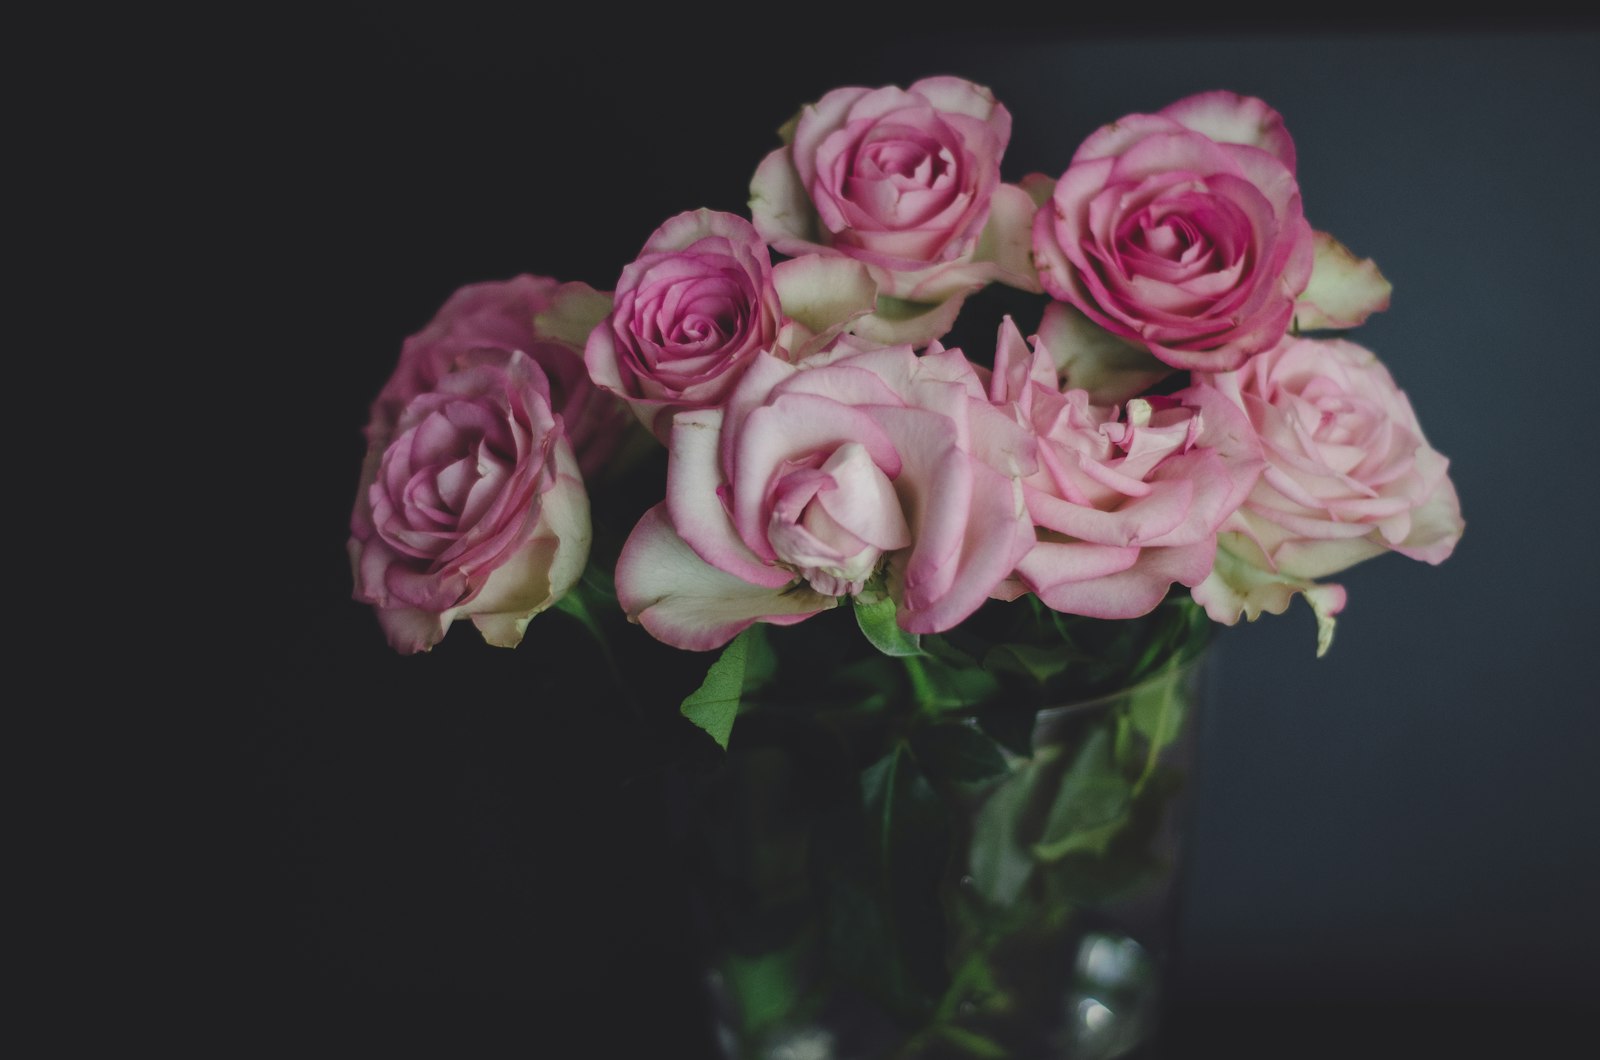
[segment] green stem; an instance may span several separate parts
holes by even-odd
[[[1174,699],[1174,690],[1179,681],[1175,673],[1163,682],[1163,692],[1154,732],[1149,736],[1146,760],[1140,775],[1133,784],[1132,793],[1136,798],[1155,771],[1158,756],[1162,747],[1161,735],[1165,732]]]
[[[936,713],[934,688],[931,680],[919,656],[900,656],[905,667],[911,687],[913,700],[920,712],[932,714]]]
[[[622,671],[602,626],[585,598],[589,591],[588,586],[581,582],[553,605],[559,610],[576,619],[588,632],[597,644],[606,664],[605,668],[636,721],[643,717],[641,706],[632,690],[622,678]]]

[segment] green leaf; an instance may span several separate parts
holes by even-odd
[[[1112,737],[1105,727],[1097,727],[1090,732],[1060,780],[1040,840],[1032,847],[1035,856],[1044,861],[1053,861],[1075,852],[1102,854],[1111,840],[1126,823],[1132,791],[1128,782],[1118,769],[1113,754]]]
[[[1041,861],[1052,862],[1074,853],[1085,853],[1097,856],[1103,855],[1112,841],[1126,825],[1126,813],[1098,825],[1080,828],[1067,834],[1054,842],[1040,842],[1033,847],[1033,854]]]
[[[1002,987],[991,964],[990,954],[983,947],[974,952],[969,952],[953,974],[950,984],[940,1001],[934,1017],[938,1022],[948,1022],[961,1014],[963,1006],[988,1003],[1001,993]]]
[[[985,656],[985,667],[1017,674],[1038,682],[1042,682],[1057,676],[1076,661],[1074,653],[1064,646],[1040,646],[1025,644],[1003,644],[993,647]]]
[[[741,1025],[748,1031],[757,1033],[786,1016],[802,996],[801,986],[803,979],[801,964],[809,940],[803,937],[789,946],[753,956],[745,956],[736,952],[729,953],[722,969],[729,987],[738,1001],[742,1016]]]
[[[990,1060],[1001,1060],[1011,1056],[1010,1050],[1000,1043],[971,1030],[952,1024],[941,1024],[933,1031],[951,1046],[970,1056]]]
[[[752,635],[747,628],[725,647],[716,661],[711,664],[701,685],[681,702],[680,713],[705,731],[725,750],[739,708],[745,677],[748,648]]]
[[[923,654],[920,635],[908,633],[899,626],[896,620],[896,604],[881,588],[881,580],[875,579],[853,597],[855,614],[861,630],[875,647],[886,655],[897,657],[915,656]]]
[[[905,660],[919,706],[934,713],[977,706],[994,698],[1002,689],[998,678],[978,664],[970,655],[952,645],[943,637],[931,636],[924,640],[925,657]]]
[[[1026,810],[1030,790],[1031,772],[1025,770],[995,790],[984,804],[976,822],[969,857],[970,878],[977,892],[994,905],[1005,906],[1015,901],[1022,891],[1034,868],[1034,860],[1018,839],[1019,822]]]
[[[917,730],[911,738],[912,748],[923,768],[931,775],[962,783],[980,783],[1007,772],[1007,760],[994,739],[975,727],[959,722],[950,722],[925,726]]]
[[[925,997],[941,993],[948,973],[944,966],[944,923],[939,886],[947,859],[949,830],[947,810],[905,743],[862,772],[861,785],[869,853],[896,950],[902,957],[907,975]]]
[[[1176,737],[1182,725],[1185,707],[1181,686],[1183,674],[1174,669],[1131,690],[1129,696],[1129,715],[1133,724],[1151,743],[1156,751],[1167,747]]]
[[[767,624],[757,623],[749,627],[741,634],[746,640],[745,674],[743,684],[743,691],[749,693],[767,686],[775,677],[779,662],[778,655],[769,638]]]

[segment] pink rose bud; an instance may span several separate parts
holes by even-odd
[[[574,584],[586,564],[591,535],[587,494],[561,418],[552,411],[550,380],[529,355],[474,344],[458,364],[401,403],[400,394],[431,372],[428,365],[405,363],[406,377],[387,388],[368,429],[369,444],[352,515],[349,548],[357,600],[372,605],[393,649],[407,654],[432,648],[457,617],[470,617],[490,644],[515,647],[532,617],[558,601]],[[400,406],[391,423],[385,416],[392,400]]]
[[[1332,638],[1333,617],[1344,605],[1343,588],[1314,582],[1388,550],[1436,565],[1451,554],[1464,529],[1457,493],[1447,473],[1448,461],[1428,444],[1410,404],[1381,362],[1369,351],[1346,340],[1287,339],[1237,371],[1197,377],[1221,390],[1244,412],[1261,442],[1267,468],[1241,507],[1225,525],[1215,572],[1194,594],[1215,620],[1231,624],[1243,613],[1253,620],[1264,610],[1280,614],[1295,593],[1304,593],[1319,615],[1319,654]]]
[[[768,248],[748,221],[731,214],[701,210],[681,214],[664,223],[647,241],[638,258],[621,272],[612,313],[589,336],[583,357],[594,383],[624,400],[641,422],[665,442],[674,412],[715,406],[730,392],[755,354],[775,347],[784,321]]]
[[[1222,371],[1237,368],[1250,356],[1275,345],[1286,332],[1314,267],[1313,232],[1303,216],[1292,142],[1279,115],[1259,99],[1211,91],[1179,101],[1154,115],[1133,114],[1100,129],[1082,144],[1033,222],[1033,257],[1045,292],[1080,309],[1089,319],[1114,334],[1143,344],[1159,359],[1176,368]]]
[[[1000,183],[1000,162],[1010,136],[1011,116],[985,87],[943,75],[918,81],[908,88],[839,88],[803,109],[785,133],[787,143],[764,159],[752,180],[750,205],[755,226],[779,253],[794,256],[816,253],[850,256],[868,266],[888,304],[856,323],[855,330],[878,341],[925,344],[948,330],[965,294],[994,280],[1037,291],[1028,256],[1028,231],[1035,204],[1020,188]]]

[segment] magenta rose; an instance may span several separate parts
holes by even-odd
[[[1280,614],[1295,593],[1303,593],[1319,615],[1319,651],[1325,651],[1346,595],[1341,587],[1314,582],[1388,550],[1436,565],[1451,554],[1464,529],[1457,493],[1447,473],[1448,461],[1428,444],[1408,400],[1373,353],[1346,340],[1288,339],[1236,371],[1198,377],[1225,393],[1244,412],[1262,444],[1267,466],[1259,482],[1224,528],[1215,572],[1194,594],[1215,620],[1231,624],[1244,612],[1253,620],[1264,610]]]
[[[373,606],[392,647],[406,654],[430,649],[458,616],[470,618],[491,645],[516,646],[531,618],[560,599],[579,578],[588,557],[590,529],[587,494],[561,418],[552,411],[550,380],[528,354],[473,346],[465,364],[451,370],[404,403],[391,425],[376,421],[369,427],[369,447],[352,516],[349,546],[357,599]]]
[[[986,88],[953,76],[923,78],[908,88],[839,88],[806,106],[783,131],[786,143],[763,160],[752,180],[750,205],[755,226],[779,253],[794,256],[811,253],[849,256],[869,266],[885,300],[878,312],[857,322],[855,331],[879,341],[924,344],[947,331],[966,293],[995,280],[1037,291],[1028,256],[1029,228],[1035,205],[1025,191],[1000,181],[1000,162],[1011,133],[1011,115]]]
[[[863,351],[842,347],[796,366],[767,354],[760,354],[725,407],[678,414],[671,437],[666,501],[647,512],[624,546],[616,571],[617,595],[629,615],[665,643],[697,651],[718,647],[755,621],[790,624],[835,605],[884,569],[900,627],[911,633],[946,631],[973,612],[1011,571],[1034,537],[1016,481],[1032,464],[1027,434],[987,400],[980,376],[958,351],[935,347],[920,358],[907,346]]]
[[[468,284],[452,294],[428,325],[404,341],[396,368],[371,408],[369,433],[388,434],[403,407],[418,394],[433,389],[446,374],[485,357],[494,363],[518,349],[540,366],[548,381],[553,411],[561,417],[584,474],[596,473],[614,452],[626,420],[620,404],[592,384],[583,361],[583,346],[589,331],[610,309],[610,297],[581,283],[562,283],[551,278],[523,274],[509,280]]]
[[[1037,436],[1038,470],[1023,479],[1024,497],[1038,540],[1018,564],[1011,594],[1030,591],[1053,610],[1105,619],[1136,618],[1157,606],[1174,583],[1199,585],[1211,571],[1219,528],[1245,498],[1263,468],[1259,447],[1242,412],[1214,388],[1196,385],[1169,395],[1130,399],[1122,406],[1096,406],[1084,389],[1058,390],[1056,371],[1042,343],[1031,354],[1009,318],[1001,328],[990,391],[995,400],[1010,409]]]
[[[1080,309],[1092,321],[1116,335],[1142,343],[1160,360],[1176,368],[1219,371],[1237,368],[1248,357],[1272,346],[1285,334],[1313,271],[1313,232],[1303,216],[1292,142],[1279,115],[1262,101],[1226,92],[1209,92],[1184,99],[1155,114],[1132,114],[1096,131],[1081,145],[1033,222],[1034,261],[1045,292]]]
[[[858,266],[809,258],[772,266],[769,249],[749,222],[735,215],[702,209],[679,214],[658,228],[618,280],[614,309],[588,336],[584,357],[594,383],[624,400],[642,423],[666,442],[674,413],[720,404],[757,353],[771,350],[788,359],[803,357],[833,338],[849,319],[869,311],[876,293],[869,276]]]

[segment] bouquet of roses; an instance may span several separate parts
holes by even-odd
[[[1219,623],[1283,610],[1296,593],[1312,603],[1325,651],[1345,593],[1321,579],[1386,550],[1435,563],[1449,555],[1463,527],[1445,459],[1429,447],[1405,398],[1375,355],[1343,339],[1307,333],[1352,327],[1389,303],[1389,286],[1376,268],[1306,221],[1296,180],[1294,144],[1279,115],[1259,100],[1213,91],[1103,126],[1082,143],[1064,173],[1001,181],[1011,115],[984,87],[936,76],[904,88],[839,88],[799,112],[752,178],[749,218],[699,209],[665,221],[609,293],[531,276],[463,288],[410,340],[373,406],[350,543],[357,598],[373,605],[395,649],[429,649],[456,618],[470,617],[492,644],[517,645],[533,617],[565,598],[591,563],[612,574],[625,613],[666,643],[694,651],[719,648],[752,623],[792,624],[849,601],[888,639],[953,630],[989,600],[1031,596],[1056,613],[1122,620],[1146,614],[1180,585]],[[667,453],[659,495],[615,556],[591,556],[590,490],[605,486],[611,461],[640,457],[629,424],[641,424]],[[941,346],[970,296],[994,282],[1040,295],[1041,317],[1027,338],[1009,316],[983,350]]]
[[[1033,754],[1029,727],[1040,707],[1133,684],[1188,653],[1209,626],[1309,602],[1326,652],[1346,593],[1327,577],[1385,551],[1437,564],[1451,554],[1464,526],[1445,458],[1429,446],[1408,402],[1376,355],[1338,335],[1388,306],[1390,287],[1377,268],[1307,221],[1297,181],[1295,147],[1280,115],[1261,100],[1215,90],[1117,120],[1089,134],[1063,172],[1002,179],[1012,115],[985,87],[944,75],[899,88],[838,88],[800,110],[752,172],[748,217],[700,208],[666,219],[607,291],[532,275],[463,288],[410,340],[372,408],[349,545],[357,599],[372,605],[395,650],[426,651],[465,617],[494,645],[517,646],[537,615],[558,607],[616,644],[614,616],[690,653],[720,651],[681,710],[727,748],[736,717],[759,702],[798,703],[829,719],[869,804],[913,806],[926,787],[944,792],[1001,774],[1008,756]],[[1135,703],[1120,721],[1061,760],[1043,809],[983,825],[1026,831],[1024,870],[996,854],[972,875],[993,908],[1025,892],[1034,862],[1084,865],[1131,835],[1169,727],[1165,706]],[[889,1007],[958,1039],[951,998],[974,996],[972,966],[944,957],[887,966],[870,954],[860,962],[891,995]],[[930,893],[903,879],[856,936],[905,944],[992,937],[972,917],[931,937],[903,920]],[[854,614],[820,642],[800,632],[834,611]],[[1019,308],[970,326],[995,291]]]

